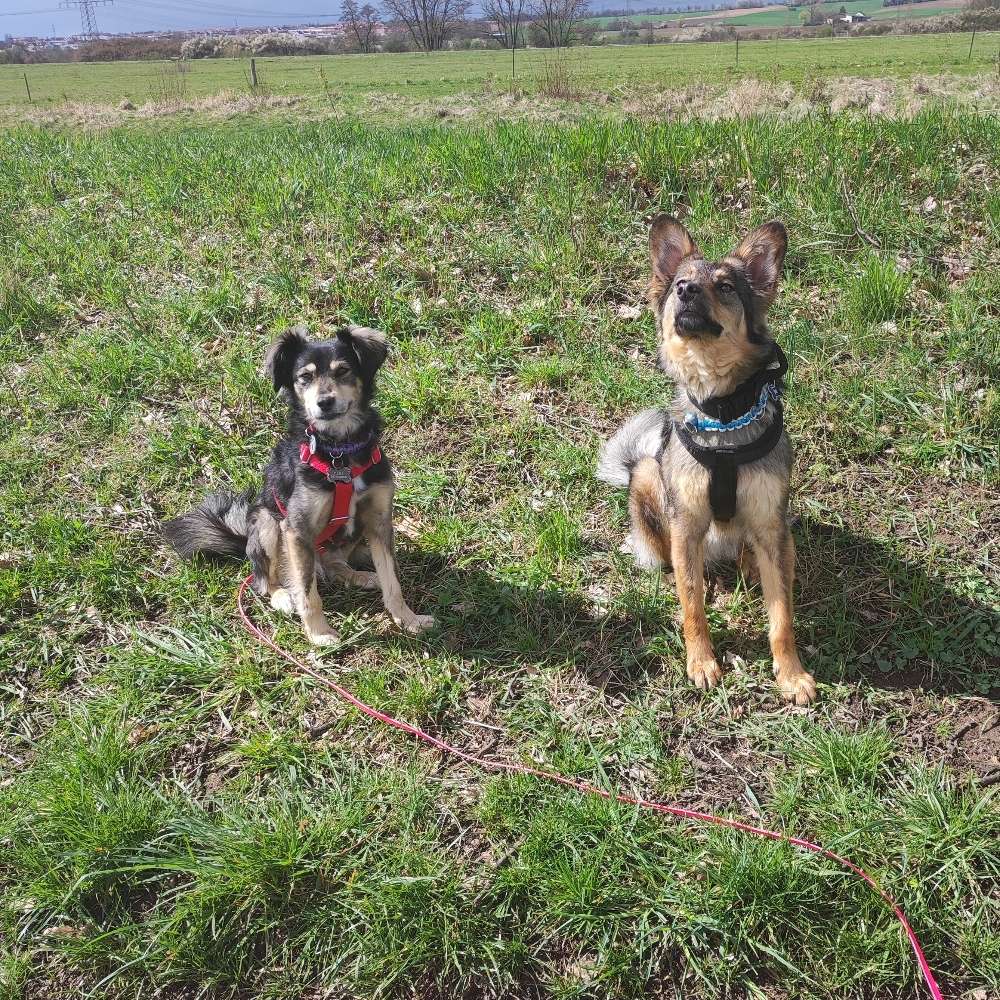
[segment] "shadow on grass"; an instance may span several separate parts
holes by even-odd
[[[965,596],[918,564],[904,559],[888,544],[804,517],[795,528],[797,548],[796,628],[803,659],[821,681],[858,681],[890,690],[920,689],[943,694],[974,694],[1000,698],[1000,615],[989,603],[989,594]],[[492,663],[528,662],[556,666],[572,664],[591,682],[623,695],[640,688],[660,669],[664,654],[683,663],[679,627],[668,610],[631,599],[627,608],[604,612],[576,593],[501,579],[484,569],[455,569],[444,558],[410,551],[401,557],[401,569],[416,607],[434,612],[441,622],[440,641],[450,652]],[[740,631],[712,628],[718,654],[731,650],[753,659],[768,659],[766,619],[762,608],[755,639]],[[735,580],[734,569],[720,574],[722,586]]]
[[[1000,699],[1000,614],[986,585],[970,579],[968,595],[958,592],[948,581],[930,574],[924,566],[903,558],[893,546],[804,516],[796,526],[797,560],[796,623],[800,649],[812,648],[803,654],[821,680],[858,680],[891,690],[919,688],[943,694],[976,694]]]

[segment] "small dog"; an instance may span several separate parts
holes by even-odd
[[[258,495],[214,494],[192,512],[163,524],[166,537],[184,558],[199,553],[251,558],[254,591],[269,596],[274,609],[299,613],[308,639],[319,646],[338,642],[325,617],[317,585],[317,562],[324,573],[365,589],[380,587],[386,611],[406,630],[416,634],[434,625],[433,617],[415,614],[403,600],[394,557],[392,514],[394,483],[391,467],[378,442],[382,422],[372,405],[375,375],[387,356],[388,339],[378,330],[354,326],[338,331],[335,340],[310,342],[304,326],[288,330],[271,348],[264,364],[277,392],[290,403],[287,431],[275,448],[264,473],[264,486]],[[350,565],[349,558],[364,542],[368,545],[375,572],[361,572]]]
[[[704,606],[704,562],[746,556],[746,542],[755,558],[770,622],[770,640],[777,682],[785,699],[804,706],[816,697],[816,682],[800,663],[791,622],[795,548],[786,517],[792,453],[784,428],[780,394],[787,361],[766,327],[765,316],[775,297],[788,239],[780,222],[768,222],[747,235],[733,252],[717,262],[706,261],[685,227],[669,216],[658,216],[650,231],[651,275],[648,298],[656,319],[661,365],[678,385],[672,408],[647,410],[627,422],[603,448],[597,477],[630,490],[631,547],[642,565],[672,565],[682,608],[688,677],[702,690],[715,686],[723,674],[713,651]]]

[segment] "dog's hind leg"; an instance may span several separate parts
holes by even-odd
[[[280,572],[280,556],[281,540],[279,523],[269,510],[259,508],[251,515],[248,535],[247,552],[253,571],[252,588],[262,596],[273,594],[281,587]]]
[[[751,541],[760,574],[760,579],[769,617],[769,636],[777,682],[784,698],[799,705],[807,705],[816,697],[816,686],[814,678],[804,670],[798,655],[793,628],[792,603],[795,552],[793,538],[783,520],[762,538],[755,534]]]
[[[637,562],[644,566],[669,566],[671,562],[669,522],[667,518],[666,495],[661,466],[658,460],[651,457],[644,457],[639,460],[632,470],[629,491],[629,506],[631,521],[631,547]]]
[[[367,590],[374,590],[379,588],[379,582],[377,574],[373,572],[355,569],[349,562],[344,553],[335,550],[324,552],[321,557],[321,565],[325,573],[352,586]]]
[[[374,486],[362,515],[362,521],[365,537],[368,543],[385,607],[395,622],[411,633],[418,634],[434,625],[434,617],[427,615],[420,615],[411,610],[403,598],[397,574],[394,551],[391,515],[392,487]]]

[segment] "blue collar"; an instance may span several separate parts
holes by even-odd
[[[695,412],[689,411],[685,414],[683,421],[685,427],[692,432],[729,432],[745,428],[762,417],[767,408],[769,401],[773,399],[776,403],[780,401],[780,390],[775,382],[768,382],[761,389],[759,398],[752,408],[740,416],[730,421],[724,423],[714,419],[701,416]]]

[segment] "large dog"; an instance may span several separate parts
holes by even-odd
[[[672,566],[682,609],[688,676],[700,689],[715,687],[722,675],[709,634],[704,602],[704,566],[706,559],[743,558],[747,543],[755,559],[768,612],[775,677],[785,699],[804,706],[816,696],[816,682],[800,663],[791,622],[795,549],[786,518],[792,451],[784,430],[780,394],[787,361],[767,329],[765,318],[776,292],[788,240],[783,225],[771,221],[748,234],[734,251],[719,261],[707,261],[684,226],[666,215],[654,220],[650,237],[651,267],[649,301],[656,320],[661,365],[678,385],[672,408],[643,411],[623,426],[604,447],[598,469],[600,479],[629,488],[632,548],[641,564]]]
[[[311,342],[302,326],[289,331],[270,348],[265,365],[276,389],[289,403],[288,429],[273,451],[259,495],[209,495],[198,508],[163,525],[166,537],[185,558],[200,553],[251,558],[254,590],[268,596],[276,610],[299,613],[308,638],[317,645],[332,645],[338,639],[326,620],[317,585],[317,565],[326,574],[367,590],[380,587],[385,607],[396,622],[415,634],[433,625],[433,617],[415,614],[403,600],[394,559],[392,512],[394,485],[391,467],[380,446],[381,421],[372,404],[375,375],[387,355],[387,338],[378,330],[354,326],[338,331],[336,339]],[[367,543],[375,573],[361,571],[350,565],[349,558],[360,545]]]

